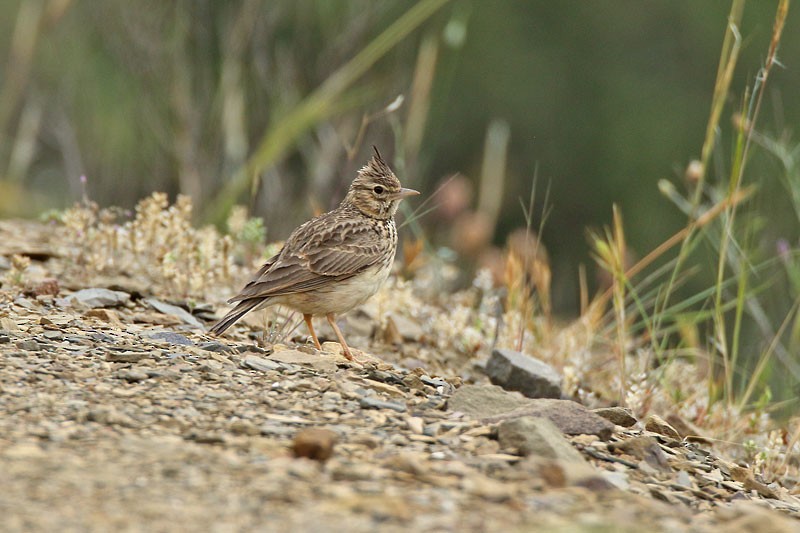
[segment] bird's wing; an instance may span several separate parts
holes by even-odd
[[[256,275],[231,302],[303,292],[315,289],[329,282],[344,280],[381,261],[394,244],[378,233],[373,225],[355,221],[349,216],[344,216],[334,211],[306,222],[292,233],[279,254],[262,267]]]

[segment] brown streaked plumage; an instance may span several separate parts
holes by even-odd
[[[303,224],[293,231],[278,254],[268,260],[239,294],[229,301],[238,305],[209,330],[218,336],[250,311],[273,305],[283,305],[301,312],[317,348],[320,344],[310,319],[316,315],[325,315],[337,336],[346,357],[352,360],[352,355],[335,321],[336,315],[350,310],[374,295],[389,275],[398,243],[394,216],[401,200],[419,192],[403,187],[375,148],[375,154],[367,164],[359,170],[344,199],[338,207]]]

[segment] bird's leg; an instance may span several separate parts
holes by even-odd
[[[346,342],[341,331],[340,330],[335,321],[335,316],[333,313],[329,313],[326,315],[329,323],[333,329],[342,347],[344,355],[349,361],[355,361]]]
[[[321,345],[316,335],[312,322],[312,314],[304,314],[303,317],[311,335],[315,345],[318,350],[321,350]]]

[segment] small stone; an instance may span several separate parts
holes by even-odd
[[[489,501],[502,502],[512,498],[514,493],[514,486],[501,482],[480,474],[474,474],[464,478],[461,489],[468,493]]]
[[[281,365],[274,361],[254,355],[246,355],[242,362],[242,367],[264,372],[281,369]]]
[[[326,342],[322,344],[323,350],[317,354],[311,354],[303,352],[299,350],[287,349],[276,349],[269,359],[287,365],[306,365],[323,372],[335,372],[336,368],[336,361],[346,361],[345,357],[341,353],[341,346],[337,343]]]
[[[381,335],[383,342],[388,345],[402,345],[403,339],[394,321],[389,317],[386,322],[385,326],[382,330]]]
[[[612,486],[594,467],[584,460],[580,462],[565,460],[544,458],[537,456],[531,456],[523,462],[524,468],[529,468],[529,465],[535,466],[539,477],[552,487],[557,488],[568,486],[581,486],[594,491],[606,490]]]
[[[237,419],[230,422],[229,429],[233,434],[242,435],[255,436],[261,434],[260,428],[251,422],[246,420]]]
[[[10,343],[10,338],[8,335],[4,334],[0,334],[0,344],[3,344]]]
[[[583,456],[564,438],[560,430],[549,420],[545,418],[525,416],[501,422],[498,428],[498,440],[502,448],[514,448],[523,456],[534,455],[547,458],[573,462],[585,463]]]
[[[106,361],[110,362],[129,363],[135,363],[148,358],[152,355],[150,352],[130,351],[120,351],[122,352],[113,351],[106,354]]]
[[[492,382],[508,390],[517,391],[530,398],[561,398],[561,376],[549,365],[524,353],[503,349],[495,349],[486,365],[486,372]]]
[[[19,331],[20,329],[15,320],[9,318],[3,317],[0,320],[0,330],[4,331],[9,332]]]
[[[231,351],[231,348],[225,344],[217,341],[208,341],[210,342],[205,342],[199,345],[199,348],[206,351],[217,353],[223,353]]]
[[[188,346],[193,344],[193,342],[185,336],[174,332],[168,331],[161,331],[150,334],[146,337],[153,340],[160,340],[166,342],[170,344]]]
[[[330,458],[337,440],[337,435],[332,431],[326,429],[310,428],[299,431],[295,436],[292,448],[295,457],[303,457],[323,462]]]
[[[97,318],[104,321],[114,325],[120,328],[124,327],[118,316],[116,312],[110,309],[100,308],[95,308],[87,311],[83,316]]]
[[[760,495],[765,498],[777,499],[778,497],[776,492],[765,484],[755,479],[753,472],[749,469],[735,465],[734,464],[730,469],[731,477],[736,481],[742,483],[745,489],[749,491],[754,490]]]
[[[16,343],[16,347],[22,350],[31,351],[40,351],[41,348],[39,343],[37,341],[30,339],[24,340]]]
[[[101,332],[93,332],[89,334],[89,338],[94,341],[100,343],[104,343],[111,344],[115,343],[116,339],[111,336]],[[86,340],[86,337],[74,336],[68,336],[67,339],[68,341],[86,344],[91,344],[87,342],[83,342]]]
[[[221,434],[213,432],[198,432],[200,433],[191,434],[188,438],[198,443],[203,444],[225,444],[225,436]]]
[[[38,283],[33,287],[32,292],[36,297],[43,296],[55,296],[59,294],[60,289],[58,280],[53,278],[47,278]]]
[[[179,319],[186,324],[194,327],[198,329],[205,330],[204,325],[195,317],[190,313],[181,307],[163,302],[154,298],[147,298],[146,303],[160,313],[173,316]]]
[[[631,427],[637,423],[637,419],[633,415],[631,410],[623,407],[609,407],[605,408],[594,409],[591,411],[616,425],[624,427]]]
[[[77,301],[91,308],[95,308],[114,307],[123,305],[130,300],[130,295],[124,292],[111,290],[103,288],[90,288],[78,291],[69,296],[70,299]]]
[[[417,417],[406,417],[406,423],[409,429],[415,434],[421,435],[424,434],[424,427],[425,429],[424,419]]]
[[[120,370],[117,374],[117,378],[130,382],[137,382],[146,380],[150,377],[147,372],[139,369],[126,369]]]
[[[602,471],[601,476],[612,485],[617,488],[621,490],[626,491],[630,489],[630,484],[627,473],[623,472]]]
[[[287,349],[281,350],[277,349],[274,353],[270,355],[270,360],[276,362],[288,364],[305,364],[310,365],[319,360],[321,356],[306,353],[299,350]]]
[[[425,389],[425,384],[417,374],[410,373],[404,377],[402,381],[404,385],[410,389],[423,390]]]
[[[654,437],[641,436],[643,437],[635,437],[618,443],[608,444],[609,451],[614,452],[618,452],[630,455],[644,462],[654,468],[663,471],[669,471],[669,464],[666,456]]]
[[[417,476],[424,475],[428,470],[427,466],[423,463],[418,455],[411,453],[401,453],[399,454],[390,456],[384,463],[385,466],[394,470],[408,473]]]
[[[654,414],[650,414],[645,421],[645,428],[649,431],[677,440],[681,440],[681,436],[672,426],[659,416]]]
[[[710,445],[712,444],[712,440],[705,436],[701,430],[696,426],[683,418],[677,414],[673,413],[667,416],[666,421],[678,432],[680,436],[688,442],[697,442]]]
[[[399,412],[405,412],[407,408],[405,404],[398,403],[379,400],[371,397],[361,397],[359,404],[361,408],[372,409],[390,409]]]
[[[686,488],[692,488],[692,483],[691,478],[687,472],[683,470],[680,470],[677,475],[675,481],[676,484]]]

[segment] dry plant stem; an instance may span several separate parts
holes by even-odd
[[[613,285],[612,283],[614,308],[616,314],[617,338],[617,348],[619,363],[619,404],[624,407],[627,387],[626,351],[627,343],[625,293],[627,278],[625,272],[625,240],[621,216],[618,207],[613,205],[613,225],[614,235],[613,242],[609,242],[611,246]]]
[[[484,153],[479,186],[478,205],[477,210],[488,218],[489,226],[489,235],[494,234],[502,203],[503,191],[506,178],[506,170],[508,145],[510,140],[510,127],[508,123],[502,120],[494,119],[490,123],[487,129],[484,147]]]
[[[405,142],[406,152],[412,161],[416,161],[420,146],[424,135],[430,104],[430,96],[436,71],[439,47],[439,41],[438,32],[429,32],[423,39],[419,50],[410,92],[410,103],[406,121]]]
[[[586,270],[586,266],[583,264],[579,264],[579,277],[580,311],[580,316],[584,316],[589,307],[588,284]]]
[[[744,6],[744,0],[733,0],[728,20],[728,26],[724,39],[715,83],[710,115],[707,125],[706,133],[701,153],[701,172],[692,201],[692,205],[695,212],[699,205],[706,177],[706,170],[715,141],[717,129],[722,111],[725,104],[737,61],[741,43],[741,39],[738,29],[740,25]]]
[[[794,449],[795,445],[800,441],[800,423],[797,428],[793,434],[786,447],[786,450],[790,451]],[[789,460],[793,455],[790,453],[786,453],[781,464],[781,469],[785,469]]]
[[[740,126],[738,145],[739,149],[735,155],[729,189],[731,194],[739,190],[741,186],[752,136],[758,117],[768,76],[775,59],[786,17],[788,13],[788,0],[781,0],[777,10],[770,46],[765,64],[757,76],[755,90],[751,102],[751,111]],[[733,383],[733,371],[738,353],[737,337],[733,338],[734,345],[732,354],[729,349],[724,314],[722,310],[722,284],[728,259],[728,247],[733,234],[733,227],[737,211],[735,203],[727,208],[719,252],[717,275],[714,321],[718,346],[722,356],[726,386],[724,393],[729,403],[732,401]],[[740,319],[744,297],[741,293],[737,310],[737,319]],[[746,276],[741,276],[742,283],[746,282]]]
[[[23,97],[29,78],[37,43],[39,39],[42,20],[43,2],[22,2],[19,7],[11,40],[8,61],[6,66],[3,86],[0,92],[0,146],[4,153],[8,145],[5,138],[5,134],[8,130],[8,126],[18,102]],[[7,162],[5,158],[7,154],[0,153],[2,168],[6,169]]]
[[[724,39],[715,83],[710,115],[701,154],[701,172],[691,201],[692,211],[689,223],[684,234],[681,238],[681,245],[676,263],[663,296],[661,314],[666,309],[672,293],[677,276],[688,254],[690,242],[695,228],[701,226],[693,222],[699,208],[706,177],[706,169],[716,138],[716,134],[721,114],[725,104],[740,50],[741,40],[738,30],[741,21],[744,4],[744,0],[733,0],[728,20],[728,26]]]
[[[352,160],[357,153],[362,142],[368,126],[377,119],[397,111],[404,104],[404,96],[401,94],[390,103],[383,108],[376,112],[371,114],[364,114],[358,131],[352,145],[345,145],[348,160]]]
[[[790,318],[795,315],[800,307],[800,298],[795,300],[791,309],[785,318],[780,327],[773,337],[767,349],[762,353],[749,381],[746,390],[741,399],[740,406],[743,407],[747,405],[753,393],[761,375],[762,375],[771,356],[775,351],[786,329],[791,322]]]
[[[747,199],[756,190],[752,186],[737,191],[729,197],[724,199],[707,211],[693,222],[691,222],[685,227],[673,235],[650,252],[633,266],[625,272],[625,278],[632,278],[677,244],[684,242],[689,235],[696,230],[706,225],[714,219],[731,204],[737,204]],[[612,295],[613,286],[604,292],[595,302],[596,305],[604,305]]]
[[[313,92],[265,133],[255,151],[245,165],[237,171],[218,194],[218,198],[205,218],[220,221],[240,195],[248,189],[255,190],[264,170],[274,164],[295,141],[316,123],[330,116],[344,105],[345,92],[374,64],[407,36],[446,4],[449,0],[423,0],[418,2],[379,35],[354,57],[335,72]],[[352,98],[348,105],[356,105]],[[358,100],[363,103],[363,92]]]

